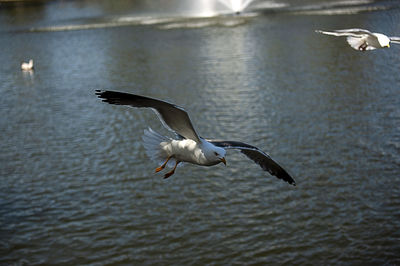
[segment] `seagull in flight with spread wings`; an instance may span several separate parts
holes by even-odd
[[[157,133],[150,128],[144,131],[143,142],[148,156],[163,163],[154,171],[159,172],[167,166],[173,169],[165,174],[163,178],[167,178],[174,174],[176,168],[181,162],[185,162],[205,166],[210,166],[218,164],[222,162],[226,165],[225,154],[226,156],[226,149],[235,149],[239,150],[253,161],[260,165],[262,169],[292,185],[296,185],[294,179],[277,163],[267,154],[255,147],[248,144],[236,141],[231,141],[211,140],[200,137],[194,128],[187,112],[182,108],[176,105],[160,100],[143,96],[114,91],[108,91],[96,90],[96,95],[105,102],[117,105],[126,105],[131,107],[144,108],[150,108],[156,111],[159,118],[165,127],[177,135],[177,139],[172,139],[161,135]]]
[[[390,43],[395,43],[400,44],[400,37],[389,37],[381,33],[373,33],[367,30],[354,28],[355,29],[347,29],[328,31],[316,30],[317,33],[336,36],[343,36],[347,37],[347,42],[353,49],[361,51],[372,50],[382,48],[390,48]]]

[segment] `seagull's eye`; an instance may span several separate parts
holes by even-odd
[[[218,156],[218,153],[216,152],[213,153],[215,154],[213,155]]]

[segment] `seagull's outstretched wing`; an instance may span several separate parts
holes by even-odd
[[[393,43],[400,44],[400,37],[391,36],[393,37],[389,37],[390,41]]]
[[[355,28],[353,29],[348,29],[336,30],[330,31],[316,30],[317,33],[320,33],[328,35],[339,36],[348,36],[360,38],[366,36],[366,35],[370,35],[371,37],[372,33],[370,31],[363,29],[359,29]]]
[[[262,169],[269,172],[272,175],[276,176],[276,177],[285,181],[295,186],[296,184],[295,180],[277,163],[267,154],[255,147],[245,143],[234,141],[206,140],[214,145],[220,147],[227,149],[238,149],[249,158],[261,166]]]
[[[142,108],[140,107],[150,108],[154,109],[157,113],[164,126],[170,130],[178,134],[187,139],[191,139],[197,142],[201,142],[196,132],[186,111],[182,108],[173,104],[167,103],[167,102],[151,98],[127,93],[112,91],[106,91],[96,90],[96,95],[100,98],[105,102],[112,104],[121,105],[129,105],[127,106]]]

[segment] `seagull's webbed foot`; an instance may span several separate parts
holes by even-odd
[[[173,175],[174,173],[174,171],[171,171],[169,172],[164,175],[164,179],[165,179]]]
[[[169,172],[164,175],[164,179],[165,179],[173,175],[175,171],[177,166],[180,162],[181,161],[176,161],[174,168]]]
[[[166,160],[160,167],[156,168],[155,172],[157,172],[155,173],[159,172],[164,169],[169,160],[173,157],[172,156],[171,154],[170,156],[168,156]]]

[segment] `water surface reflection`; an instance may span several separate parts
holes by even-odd
[[[398,36],[398,9],[349,15],[318,16],[296,15],[292,13],[262,14],[245,19],[245,23],[232,26],[213,24],[206,27],[173,27],[166,29],[153,24],[71,31],[31,32],[14,30],[62,24],[53,11],[60,3],[46,5],[0,10],[1,42],[8,52],[0,55],[0,84],[0,151],[0,236],[0,261],[4,264],[144,264],[246,264],[250,263],[333,264],[352,263],[395,264],[399,262],[399,190],[398,184],[400,156],[398,70],[400,66],[399,47],[367,53],[356,53],[341,40],[328,39],[314,33],[315,28],[341,28],[357,26]],[[140,142],[143,131],[148,125],[159,132],[167,134],[153,112],[103,104],[94,95],[94,89],[114,89],[162,98],[186,107],[202,136],[247,141],[267,151],[295,176],[298,186],[294,188],[265,173],[239,153],[229,152],[228,167],[205,168],[188,165],[179,169],[173,178],[166,180],[153,172],[156,165],[147,158]],[[65,24],[104,16],[104,10],[82,1],[82,9],[75,3],[65,3]],[[20,72],[20,62],[32,56],[37,67],[33,73]],[[17,11],[24,16],[11,15]]]

